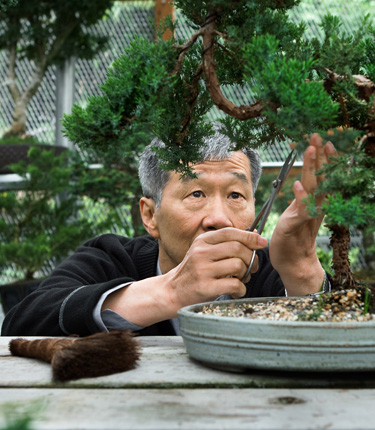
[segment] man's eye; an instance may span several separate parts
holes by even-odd
[[[240,193],[236,192],[232,192],[229,197],[232,199],[239,199],[242,195]]]
[[[203,196],[203,192],[201,191],[195,191],[191,193],[191,197],[192,196],[196,198],[204,197]]]

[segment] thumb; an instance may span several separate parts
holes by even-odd
[[[293,186],[293,190],[295,197],[295,202],[297,207],[297,211],[299,216],[302,216],[303,219],[307,218],[309,219],[311,218],[307,212],[307,209],[306,209],[308,202],[307,200],[309,195],[307,191],[305,189],[300,181],[296,181]]]
[[[301,182],[302,181],[296,180],[293,186],[293,191],[296,199],[298,203],[302,203],[302,199],[306,199],[308,196],[308,194],[304,188]]]

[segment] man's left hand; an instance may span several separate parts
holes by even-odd
[[[280,275],[287,290],[289,296],[298,296],[318,292],[323,282],[324,273],[316,253],[316,237],[324,216],[312,218],[308,213],[306,200],[309,194],[313,194],[324,177],[315,174],[324,164],[329,162],[329,157],[336,156],[337,153],[332,143],[328,142],[324,145],[320,136],[316,133],[311,136],[309,147],[305,150],[301,181],[294,182],[293,190],[295,198],[291,204],[281,216],[274,231],[270,244],[270,256],[272,264]],[[318,208],[324,199],[325,195],[320,195],[315,198],[315,203]]]

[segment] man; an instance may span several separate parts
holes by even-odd
[[[192,166],[197,178],[181,178],[177,172],[166,172],[159,167],[155,152],[148,147],[141,158],[139,172],[144,194],[140,201],[142,219],[149,236],[131,239],[114,235],[104,235],[89,241],[63,262],[42,285],[8,313],[3,324],[2,335],[35,335],[58,336],[74,334],[84,336],[95,332],[118,328],[135,330],[141,335],[169,335],[179,333],[177,311],[183,306],[229,296],[233,298],[284,295],[295,296],[316,293],[324,286],[326,277],[316,254],[315,239],[322,219],[310,218],[305,208],[304,199],[315,190],[321,178],[314,174],[336,151],[329,141],[324,147],[320,137],[315,133],[305,154],[301,181],[296,181],[293,188],[295,199],[279,219],[268,249],[266,240],[255,232],[245,231],[255,218],[254,194],[261,172],[259,154],[252,150],[229,152],[232,143],[216,129],[216,134],[206,139],[207,147],[202,150],[202,162]],[[254,250],[257,250],[256,259],[250,276],[242,283]],[[151,145],[162,145],[160,141],[154,141]]]

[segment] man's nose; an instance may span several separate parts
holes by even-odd
[[[208,205],[206,205],[206,212],[202,222],[202,225],[205,231],[219,229],[227,227],[232,227],[233,225],[231,221],[229,216],[229,212],[224,201],[220,198],[212,199]]]

